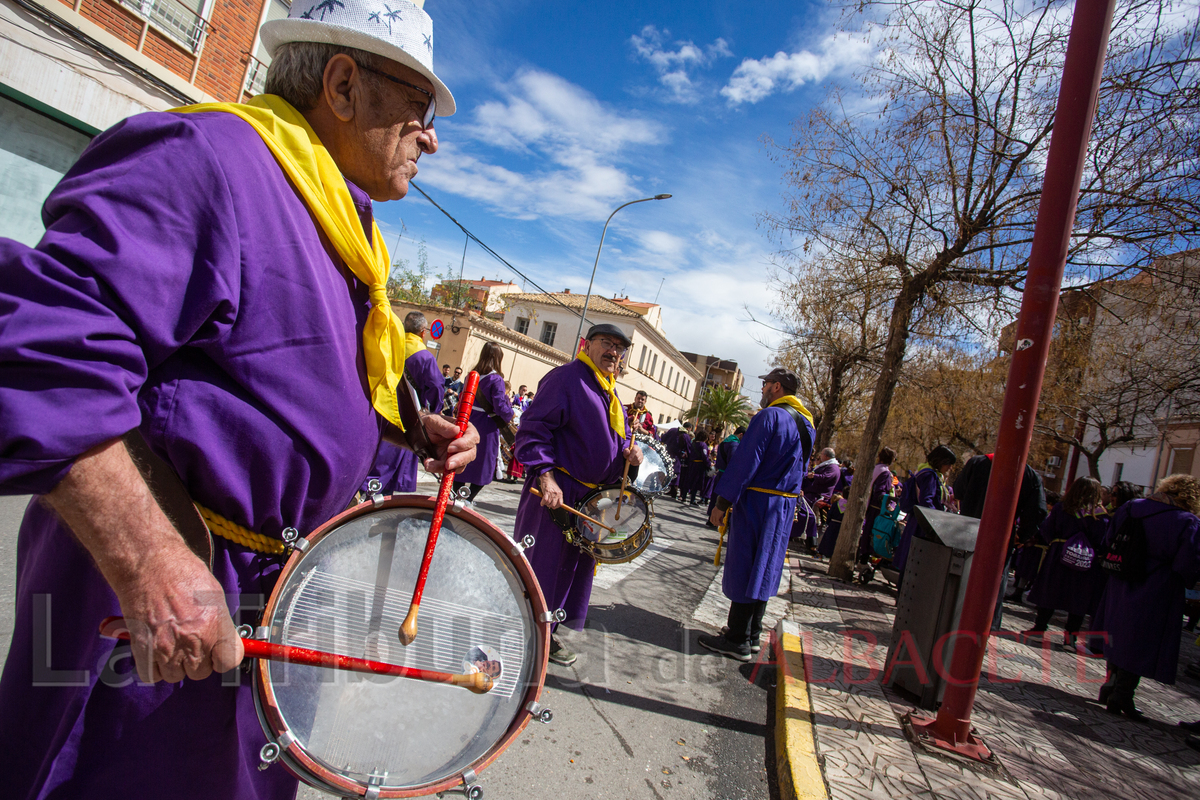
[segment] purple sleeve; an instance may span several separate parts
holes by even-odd
[[[514,415],[512,407],[505,390],[503,377],[494,373],[487,377],[484,389],[490,401],[494,414],[506,422],[510,422]]]
[[[1172,564],[1172,570],[1183,578],[1184,582],[1189,585],[1200,577],[1200,519],[1191,515],[1186,515],[1180,537],[1179,547]]]
[[[941,510],[944,505],[939,493],[937,476],[932,469],[921,470],[916,477],[917,496],[914,503],[919,506]]]
[[[524,410],[514,445],[516,458],[536,477],[554,466],[553,432],[566,424],[568,416],[567,392],[563,391],[561,384],[561,371],[565,368],[559,367],[547,374],[539,384],[538,391],[531,404]]]
[[[405,371],[409,381],[413,386],[422,405],[434,413],[440,413],[446,387],[435,357],[426,350],[415,353],[405,361]]]
[[[47,199],[42,212],[47,231],[35,250],[9,240],[0,240],[0,261],[4,274],[0,298],[0,375],[0,493],[45,493],[57,485],[80,453],[126,433],[141,421],[136,397],[149,371],[185,344],[201,350],[228,330],[237,316],[241,285],[238,231],[234,230],[231,194],[206,138],[185,120],[173,115],[149,114],[128,119],[96,138]]]

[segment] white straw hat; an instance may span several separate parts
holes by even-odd
[[[354,48],[375,54],[397,62],[414,70],[431,81],[435,89],[437,117],[446,117],[455,113],[455,102],[449,90],[433,71],[432,58],[432,20],[423,10],[423,0],[293,0],[288,18],[269,21],[261,27],[261,40],[272,56],[280,45],[291,42],[316,42]]]

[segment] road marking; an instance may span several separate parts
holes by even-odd
[[[729,609],[729,600],[725,597],[721,588],[724,565],[717,572],[703,598],[693,613],[693,620],[717,629],[726,625]],[[781,618],[786,615],[789,600],[790,586],[790,570],[785,566],[780,581],[777,595],[769,600],[763,622],[763,630],[767,631]]]
[[[656,537],[643,553],[631,561],[614,565],[601,565],[593,581],[593,588],[609,589],[664,551],[670,548],[673,541]]]

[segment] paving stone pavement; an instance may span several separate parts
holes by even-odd
[[[810,671],[809,680],[818,755],[832,800],[870,800],[892,798],[975,800],[1054,800],[1104,798],[1171,800],[1200,797],[1200,753],[1188,748],[1178,722],[1200,720],[1200,683],[1183,675],[1183,666],[1200,658],[1194,635],[1183,633],[1179,677],[1175,687],[1144,679],[1137,693],[1138,706],[1148,715],[1143,724],[1110,714],[1094,700],[1104,677],[1104,661],[1066,653],[1055,646],[1061,639],[1062,614],[1051,621],[1051,638],[1041,647],[1019,643],[1011,632],[1032,628],[1034,609],[1007,604],[1004,627],[1010,634],[992,637],[972,717],[976,732],[998,756],[1002,769],[998,772],[979,771],[912,745],[904,736],[899,717],[916,709],[915,700],[880,684],[895,611],[895,591],[880,578],[865,587],[832,580],[824,574],[828,563],[791,553],[791,618],[799,625]]]

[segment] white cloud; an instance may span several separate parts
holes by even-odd
[[[531,70],[518,74],[510,84],[499,88],[500,99],[478,105],[469,121],[455,127],[453,144],[449,138],[443,146],[444,153],[431,160],[422,173],[433,187],[484,202],[500,215],[517,218],[558,217],[593,219],[610,211],[615,201],[627,198],[638,190],[622,165],[633,147],[658,143],[666,136],[660,124],[632,116],[627,110],[615,111],[579,87],[553,74]],[[506,166],[499,166],[478,152],[495,148],[505,155]]]
[[[774,56],[758,59],[745,59],[734,71],[728,84],[720,90],[720,94],[726,97],[732,106],[746,102],[755,103],[776,92],[791,92],[807,83],[819,82],[833,72],[851,69],[864,63],[871,57],[872,46],[868,39],[845,32],[838,32],[823,39],[816,53],[806,49],[795,53],[777,52]]]
[[[693,103],[698,101],[702,94],[693,81],[690,72],[709,66],[718,59],[733,56],[724,39],[718,38],[708,45],[701,48],[690,41],[676,41],[674,50],[668,49],[664,39],[670,35],[667,30],[659,31],[654,25],[648,25],[629,39],[637,55],[652,65],[658,74],[660,83],[666,88],[666,99],[681,103]]]

